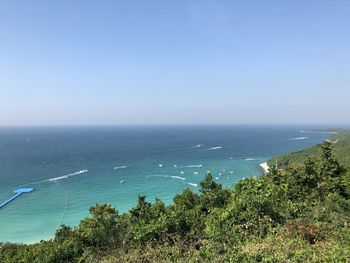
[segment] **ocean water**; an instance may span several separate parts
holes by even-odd
[[[0,210],[0,242],[8,241],[15,242],[35,242],[39,240],[51,238],[59,225],[64,224],[73,226],[79,224],[80,219],[88,216],[88,208],[96,203],[111,203],[120,213],[125,212],[135,205],[138,195],[146,195],[148,201],[154,201],[157,196],[169,205],[173,197],[187,187],[196,191],[207,171],[211,171],[216,181],[229,188],[237,181],[245,177],[260,176],[262,172],[259,164],[278,154],[298,150],[317,144],[328,138],[329,134],[299,132],[310,127],[300,126],[220,126],[114,127],[102,127],[0,128],[0,202],[13,195],[13,191],[20,187],[33,187],[35,192],[23,194]]]

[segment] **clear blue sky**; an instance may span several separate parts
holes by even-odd
[[[62,1],[0,0],[0,125],[119,124],[196,124],[279,123],[350,123],[350,1],[333,0],[239,1],[202,0],[150,1]]]

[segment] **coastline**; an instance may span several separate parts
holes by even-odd
[[[0,192],[11,193],[17,186],[46,179],[45,184],[38,185],[39,189],[33,196],[20,199],[1,212],[0,241],[17,242],[31,244],[36,243],[43,239],[48,240],[53,238],[60,218],[65,212],[63,223],[72,227],[77,226],[82,218],[87,216],[89,207],[95,202],[101,203],[107,200],[122,213],[126,212],[134,206],[137,199],[137,193],[144,193],[151,202],[157,197],[161,198],[166,205],[170,204],[174,196],[182,191],[184,187],[198,190],[194,184],[199,184],[208,169],[212,172],[216,181],[225,187],[229,187],[246,176],[254,174],[258,177],[266,173],[268,168],[261,167],[260,163],[266,162],[269,157],[274,156],[275,151],[282,152],[286,151],[282,141],[291,147],[295,151],[312,143],[320,143],[326,135],[310,135],[308,140],[293,142],[287,139],[297,137],[298,134],[292,135],[294,128],[284,130],[272,127],[267,130],[278,133],[273,141],[269,141],[269,132],[259,132],[259,136],[254,136],[257,128],[245,128],[239,129],[234,127],[227,132],[226,128],[215,131],[223,142],[210,137],[214,131],[182,128],[172,128],[171,132],[163,129],[147,130],[136,140],[132,137],[138,132],[136,128],[131,133],[129,137],[130,130],[115,131],[105,130],[87,130],[83,133],[74,131],[67,133],[75,140],[68,143],[79,152],[79,162],[65,167],[59,163],[53,166],[42,167],[43,171],[35,172],[37,163],[29,160],[23,164],[31,168],[30,176],[25,181],[20,175],[8,186],[0,185]],[[52,139],[52,145],[58,148],[57,154],[51,158],[54,164],[57,158],[71,163],[65,147],[61,148],[68,141],[53,130],[48,133]],[[89,152],[93,152],[96,144],[91,142],[91,138],[100,138],[100,136],[109,138],[98,146],[106,152],[107,156],[95,154],[92,159]],[[16,167],[11,160],[16,157],[16,151],[9,151],[7,160],[8,172],[2,171],[5,177],[0,179],[6,179],[5,174],[12,174],[11,170],[16,171]],[[164,155],[160,156],[157,146],[158,134],[163,134],[167,144],[163,151]],[[50,156],[50,146],[42,137],[40,150],[44,156]],[[251,147],[248,154],[240,149],[254,145],[259,145],[259,142],[270,142],[264,146],[264,154],[260,153],[260,148]],[[173,140],[171,135],[174,131],[179,133],[185,140],[183,145],[177,147],[177,139]],[[65,211],[65,182],[61,179],[66,179],[69,198]],[[84,176],[73,176],[65,178],[68,174],[80,173],[84,169],[89,170]],[[15,142],[18,149],[22,149],[22,141],[8,136]],[[191,138],[194,134],[202,138],[206,146],[192,148],[199,145],[203,141],[195,137]],[[22,215],[11,216],[14,209],[22,211]],[[23,147],[24,154],[30,155],[30,147]],[[121,156],[117,161],[108,158],[112,155]],[[223,148],[211,151],[205,149],[219,146]],[[26,138],[28,131],[23,131],[20,138]],[[121,138],[130,138],[127,145]],[[142,138],[142,150],[137,150],[140,145],[140,138]],[[102,176],[106,180],[96,180]],[[169,174],[175,177],[163,176]],[[159,174],[161,177],[152,177]],[[126,182],[120,185],[121,180]],[[89,189],[88,193],[83,189]],[[182,180],[180,176],[187,179]]]
[[[265,162],[258,165],[262,168],[262,169],[264,172],[264,174],[268,173],[268,172],[270,168],[267,163],[268,162]]]

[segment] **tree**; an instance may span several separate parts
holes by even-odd
[[[116,246],[118,241],[117,234],[117,229],[118,215],[116,210],[109,204],[97,204],[89,209],[91,217],[83,219],[80,223],[78,230],[79,235],[82,239],[85,244],[100,247],[107,247]]]
[[[322,151],[324,164],[323,167],[323,174],[328,178],[337,177],[340,175],[341,169],[341,168],[338,162],[332,152],[332,143],[329,141],[325,141],[322,145],[321,147]]]
[[[130,211],[131,216],[133,221],[135,222],[140,220],[148,222],[150,218],[151,203],[147,202],[146,201],[146,197],[144,196],[138,196],[138,202],[135,208],[132,208]]]
[[[201,189],[200,187],[200,192],[204,194],[217,191],[222,189],[222,186],[219,184],[215,183],[211,174],[212,173],[207,173],[207,174],[204,180],[201,182],[200,183]]]

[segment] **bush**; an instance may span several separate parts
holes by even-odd
[[[300,237],[307,241],[311,244],[315,244],[315,242],[324,240],[325,236],[315,225],[311,223],[306,219],[302,219],[298,220],[290,220],[284,225],[286,236],[290,238]]]

